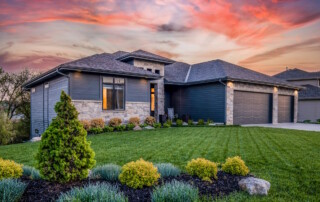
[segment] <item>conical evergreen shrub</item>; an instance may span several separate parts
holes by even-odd
[[[42,135],[40,146],[36,157],[37,161],[37,168],[39,169],[41,176],[45,179],[62,183],[86,178],[90,169],[96,164],[94,158],[95,154],[86,138],[87,133],[78,119],[78,113],[71,101],[71,99],[63,90],[59,101],[55,106],[55,110],[57,114],[57,117],[53,119],[50,125]]]

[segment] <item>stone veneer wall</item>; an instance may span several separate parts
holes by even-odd
[[[82,120],[90,120],[96,118],[103,118],[106,123],[112,118],[116,117],[121,118],[124,123],[127,123],[130,117],[139,117],[141,122],[143,122],[147,116],[149,116],[150,107],[150,103],[148,102],[126,102],[125,109],[126,110],[102,110],[102,101],[84,100],[74,100],[72,101],[79,113],[79,119]]]
[[[233,82],[228,82],[226,86],[226,124],[228,125],[232,125],[233,123],[233,110],[234,94],[234,90],[248,91],[251,92],[272,93],[273,95],[272,123],[277,125],[278,121],[278,95],[289,95],[294,96],[294,120],[295,124],[297,122],[298,112],[298,92],[295,90],[274,87],[270,86],[254,84],[245,83]]]

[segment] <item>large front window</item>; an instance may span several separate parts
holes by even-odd
[[[103,77],[103,109],[106,110],[123,110],[124,108],[124,80],[123,78]]]

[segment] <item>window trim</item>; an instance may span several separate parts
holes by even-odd
[[[126,79],[122,77],[106,76],[102,76],[101,79],[101,85],[102,83],[101,92],[101,106],[103,111],[125,111],[126,109]],[[123,109],[115,109],[114,107],[114,103],[111,104],[113,105],[112,109],[104,109],[103,106],[103,94],[104,84],[108,85],[112,85],[112,96],[115,97],[114,95],[115,93],[115,86],[123,86]],[[111,77],[113,82],[114,83],[104,82],[103,81],[103,77]],[[124,84],[119,84],[115,83],[115,79],[120,78],[124,80],[123,83]],[[113,97],[112,102],[114,102],[114,98]]]

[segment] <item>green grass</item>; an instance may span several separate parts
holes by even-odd
[[[173,164],[184,170],[187,162],[192,158],[203,157],[216,162],[222,162],[228,157],[238,155],[245,161],[252,174],[271,182],[271,188],[268,197],[251,197],[244,193],[239,193],[220,199],[231,201],[242,201],[246,200],[261,201],[315,201],[320,200],[320,133],[279,129],[263,128],[219,127],[185,127],[179,128],[160,129],[152,131],[112,133],[90,136],[88,138],[92,143],[92,147],[96,154],[97,165],[112,163],[122,165],[130,161],[142,158],[154,162],[168,162]],[[39,143],[26,143],[0,147],[0,157],[7,159],[11,159],[27,165],[34,166],[35,164],[34,156],[37,150]]]

